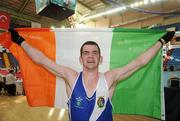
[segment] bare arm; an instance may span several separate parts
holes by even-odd
[[[45,55],[39,50],[33,47],[26,42],[24,38],[20,36],[16,30],[10,29],[12,41],[16,43],[21,46],[32,60],[36,63],[41,65],[49,71],[55,75],[60,77],[66,80],[68,84],[72,87],[73,84],[78,74],[76,71],[68,67],[61,65],[56,64],[56,63]]]
[[[76,76],[77,72],[70,68],[60,65],[57,64],[46,56],[40,51],[30,45],[25,41],[21,44],[21,45],[31,59],[36,63],[41,65],[51,72],[57,76],[58,76],[67,80],[69,80],[69,76],[70,77],[75,74]]]
[[[141,54],[134,60],[125,66],[121,68],[119,68],[109,71],[105,73],[109,88],[114,87],[115,84],[113,83],[117,83],[125,78],[129,76],[137,70],[145,65],[157,54],[160,49],[162,45],[163,44],[168,42],[173,38],[174,34],[174,32],[171,32],[167,33],[160,39],[151,47]]]
[[[106,72],[106,77],[110,77],[111,83],[113,83],[117,81],[120,81],[129,76],[134,72],[145,65],[154,57],[161,47],[161,44],[158,40],[158,42],[146,51],[144,52],[140,55],[134,60],[125,66],[121,68],[119,68]]]
[[[159,41],[154,44],[156,45],[154,45],[140,55],[134,60],[125,66],[121,68],[119,68],[106,72],[106,74],[105,74],[108,81],[108,84],[110,88],[113,83],[118,83],[116,82],[120,81],[129,76],[134,72],[148,63],[156,54],[159,50],[161,47],[162,45]]]

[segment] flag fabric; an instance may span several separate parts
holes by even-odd
[[[40,50],[57,63],[70,67],[78,71],[82,71],[82,66],[79,62],[80,50],[81,45],[86,41],[94,41],[98,43],[100,47],[103,58],[103,63],[100,65],[99,70],[100,72],[104,72],[110,69],[121,67],[125,65],[137,57],[140,53],[144,51],[155,43],[159,38],[165,34],[165,31],[142,29],[126,29],[120,28],[110,29],[112,28],[104,29],[42,29],[24,28],[22,29],[17,29],[21,35],[24,37],[29,44]],[[133,114],[144,115],[156,118],[161,118],[161,52],[160,50],[159,53],[145,66],[139,70],[129,77],[125,79],[117,85],[114,95],[112,99],[113,107],[113,113],[129,114]],[[42,67],[33,62],[25,53],[22,48],[15,44],[10,42],[6,32],[3,36],[7,36],[2,41],[2,36],[0,41],[4,46],[9,47],[10,50],[19,62],[22,73],[23,78],[23,82],[28,102],[30,106],[49,106],[54,107],[67,108],[67,102],[68,98],[66,94],[65,83],[61,78],[56,77],[50,73]],[[7,45],[4,43],[8,43]]]

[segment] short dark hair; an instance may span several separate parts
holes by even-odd
[[[86,45],[93,45],[97,46],[99,53],[100,56],[101,54],[100,47],[99,46],[96,42],[92,41],[87,41],[84,43],[83,44],[80,49],[80,54],[82,57],[83,47]]]

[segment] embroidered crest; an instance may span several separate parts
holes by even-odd
[[[104,107],[105,101],[104,96],[103,98],[102,96],[98,98],[97,103],[98,107],[100,108]]]
[[[77,99],[76,97],[76,102],[75,107],[79,108],[83,108],[81,107],[82,105],[82,100],[84,100],[80,97],[78,97]]]

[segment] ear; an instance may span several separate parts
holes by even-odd
[[[82,66],[82,59],[80,55],[79,57],[79,61]]]
[[[103,57],[101,55],[100,58],[99,64],[102,64],[103,60]]]

